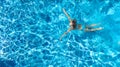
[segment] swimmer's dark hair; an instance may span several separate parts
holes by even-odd
[[[76,19],[73,19],[72,22],[75,23],[77,22]]]
[[[74,19],[72,20],[73,24],[73,28],[76,28],[77,21]]]

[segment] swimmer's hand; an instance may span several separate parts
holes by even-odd
[[[69,15],[63,7],[63,11],[64,13],[67,17],[70,22],[72,21],[71,17]]]

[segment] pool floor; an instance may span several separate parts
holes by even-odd
[[[60,0],[0,0],[0,67],[119,67],[120,63],[120,10],[120,1],[118,0],[70,0],[66,1]],[[76,19],[78,24],[100,24],[99,27],[103,27],[104,29],[99,31],[91,32],[87,32],[80,30],[73,30],[71,31],[63,37],[61,42],[59,39],[64,32],[66,32],[69,27],[69,22],[62,10],[63,8],[66,10],[72,19]]]

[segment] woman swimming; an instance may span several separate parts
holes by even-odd
[[[87,32],[97,31],[98,30],[102,30],[103,28],[102,27],[96,28],[92,28],[97,25],[99,24],[96,24],[86,25],[85,28],[84,27],[83,29],[81,24],[77,24],[77,22],[74,18],[73,21],[70,16],[68,14],[64,8],[63,7],[63,11],[64,13],[67,17],[70,23],[69,22],[70,28],[65,32],[64,33],[60,38],[61,41],[62,39],[66,34],[72,30],[76,29],[83,30]]]

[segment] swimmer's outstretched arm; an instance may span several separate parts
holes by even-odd
[[[71,28],[69,28],[66,33],[65,31],[64,33],[60,38],[59,40],[63,40],[62,39],[65,35],[71,31]]]
[[[69,21],[71,22],[72,20],[64,8],[63,7],[63,11],[66,16],[67,16]]]

